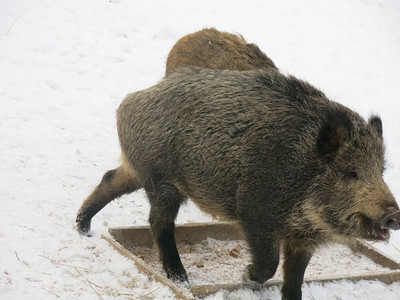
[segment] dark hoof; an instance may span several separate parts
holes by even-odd
[[[189,283],[188,275],[187,274],[184,268],[183,267],[181,268],[176,268],[175,270],[169,269],[166,270],[168,278],[176,282],[185,283],[183,282]]]
[[[247,265],[242,278],[242,286],[249,289],[254,290],[258,290],[262,289],[264,281],[265,280],[257,280],[255,275],[254,266],[253,264],[249,264],[251,265]]]
[[[258,290],[262,288],[262,284],[254,280],[251,274],[252,274],[253,266],[252,264],[246,266],[242,279],[242,285],[245,289],[246,288],[254,290]]]
[[[246,282],[257,282],[255,275],[255,268],[253,264],[250,264],[246,266],[245,271],[243,277],[243,281]]]
[[[85,220],[78,215],[76,221],[76,227],[77,231],[82,235],[91,237],[90,236],[92,235],[89,233],[91,226],[91,220]]]

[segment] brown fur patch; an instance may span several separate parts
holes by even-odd
[[[393,207],[393,203],[396,203],[393,196],[386,184],[380,177],[373,182],[371,183],[366,183],[362,182],[355,186],[355,203],[354,208],[356,212],[361,212],[374,221],[377,221],[383,218],[388,212],[388,208]]]
[[[168,55],[166,67],[166,75],[168,75],[181,66],[193,66],[205,68],[227,70],[249,70],[263,68],[272,68],[277,70],[277,68],[271,59],[270,59],[254,44],[248,44],[242,36],[219,31],[214,28],[208,28],[182,37],[173,47]]]

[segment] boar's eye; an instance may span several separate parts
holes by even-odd
[[[357,172],[353,171],[351,171],[347,173],[347,177],[350,179],[356,180],[358,179],[358,175]]]

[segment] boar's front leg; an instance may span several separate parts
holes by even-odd
[[[244,229],[245,234],[252,256],[252,264],[249,265],[244,276],[244,280],[251,280],[261,284],[273,277],[277,269],[279,262],[279,242],[269,237],[269,234],[265,235],[263,226],[259,224],[243,224],[242,228]]]
[[[283,266],[284,276],[284,281],[282,289],[282,300],[301,300],[302,298],[301,286],[302,286],[304,275],[305,270],[313,254],[314,250],[314,245],[307,245],[307,242],[303,241],[294,240],[285,241],[284,248],[284,254],[285,258]]]
[[[279,263],[280,241],[277,237],[277,222],[274,215],[275,211],[272,209],[265,209],[265,203],[269,203],[267,198],[257,187],[249,186],[245,185],[244,187],[239,186],[237,194],[237,215],[251,252],[252,256],[252,263],[247,268],[243,278],[245,282],[250,280],[261,284],[273,277],[277,269]]]
[[[179,210],[180,204],[187,199],[182,195],[174,185],[164,184],[157,184],[158,186],[152,186],[146,190],[151,206],[149,221],[152,234],[159,251],[160,259],[167,274],[168,278],[177,281],[188,281],[188,277],[179,256],[174,235],[175,224],[174,222]]]

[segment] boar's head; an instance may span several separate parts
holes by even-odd
[[[399,208],[391,192],[382,177],[385,165],[384,154],[384,147],[382,135],[382,123],[380,117],[372,116],[367,122],[351,111],[343,108],[328,111],[320,129],[317,139],[317,155],[323,166],[323,173],[316,179],[314,189],[317,196],[314,198],[312,218],[314,222],[325,234],[337,239],[350,238],[362,238],[370,240],[387,240],[389,236],[389,229],[396,230],[400,228],[400,213]]]

